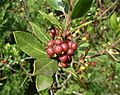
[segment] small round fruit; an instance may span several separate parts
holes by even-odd
[[[57,54],[61,54],[63,51],[63,49],[61,45],[58,45],[54,47],[54,52]]]
[[[71,56],[68,56],[67,61],[69,63],[73,62],[72,61],[72,60]]]
[[[47,48],[47,53],[49,58],[53,57],[54,53],[54,52],[52,47],[48,47],[50,48]]]
[[[67,54],[68,56],[72,56],[74,53],[73,49],[68,49]]]
[[[54,35],[56,35],[56,31],[55,28],[54,28],[50,30],[50,33]]]
[[[63,42],[59,39],[56,39],[55,42],[57,45],[61,45],[62,43]]]
[[[60,54],[59,58],[61,62],[65,63],[67,60],[68,56],[65,54],[61,55]]]
[[[71,48],[75,51],[77,48],[77,44],[74,42],[73,41]]]
[[[71,48],[73,43],[72,41],[68,41],[69,48]]]
[[[67,43],[62,43],[61,45],[65,53],[66,51],[67,53],[67,51],[69,47]]]
[[[55,43],[54,44],[54,40],[50,40],[47,45],[47,47],[53,47]]]

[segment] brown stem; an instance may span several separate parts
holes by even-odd
[[[73,5],[74,0],[70,0],[70,7],[69,5],[70,9],[69,7],[68,15],[65,14],[67,13],[64,13],[65,19],[65,27],[64,32],[68,31],[71,25],[71,16]]]
[[[97,20],[101,19],[103,15],[104,15],[111,9],[118,3],[118,0],[116,0],[111,6],[98,17]]]
[[[86,58],[94,58],[100,56],[104,54],[108,54],[107,50],[112,49],[110,48],[115,48],[119,43],[120,45],[120,39],[118,39],[118,40],[105,48],[101,50],[100,50],[95,54],[91,56],[86,56]]]

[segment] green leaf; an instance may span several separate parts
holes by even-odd
[[[113,30],[117,30],[118,24],[117,20],[116,13],[113,13],[110,18],[110,25]]]
[[[64,5],[63,1],[61,0],[47,0],[48,3],[53,9],[61,11],[64,11],[65,6]]]
[[[51,86],[53,82],[53,81],[52,77],[48,77],[40,75],[36,77],[36,87],[38,92],[46,89],[51,87]]]
[[[30,56],[34,57],[32,58],[38,58],[36,59],[41,58],[46,58],[47,56],[47,55],[42,44],[37,40],[35,36],[34,36],[30,33],[20,31],[16,31],[15,33],[14,31],[14,36],[15,40],[18,45],[20,49]]]
[[[57,26],[58,28],[62,29],[60,22],[52,15],[51,14],[47,14],[44,12],[40,10],[39,13],[40,11],[40,13],[43,17],[44,18],[51,22],[52,24]]]
[[[93,0],[80,0],[76,1],[76,2],[73,9],[71,16],[72,20],[73,19],[81,17],[89,10]]]
[[[47,58],[40,58],[40,59],[35,61],[34,66],[34,75],[43,75],[49,77],[53,76],[53,75],[57,70],[57,62],[55,60]]]
[[[41,28],[37,25],[31,22],[30,23],[32,27],[33,33],[37,36],[35,37],[39,37],[37,38],[42,41],[42,42],[46,44],[50,39],[49,35],[46,33],[45,33],[44,29]]]

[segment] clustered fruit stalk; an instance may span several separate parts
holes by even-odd
[[[69,65],[72,61],[72,55],[73,57],[75,50],[76,52],[77,46],[76,42],[72,41],[72,37],[71,39],[72,34],[70,30],[71,24],[71,20],[70,16],[71,16],[72,5],[69,6],[71,6],[67,15],[64,10],[65,22],[65,24],[64,22],[65,26],[64,29],[61,31],[60,32],[58,28],[52,28],[50,31],[50,35],[52,39],[53,40],[51,40],[48,42],[46,51],[48,56],[48,58],[50,58],[58,61],[59,64],[60,62],[61,67],[68,67]]]

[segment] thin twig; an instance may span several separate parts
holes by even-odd
[[[108,54],[109,53],[105,50],[108,50],[112,48],[115,48],[119,43],[120,45],[120,39],[118,39],[118,40],[105,48],[101,50],[100,50],[95,54],[91,56],[86,56],[87,60],[89,58],[94,58],[100,56],[104,54]]]
[[[118,3],[118,0],[117,0],[113,3],[112,4],[112,5],[100,15],[97,19],[97,20],[101,19],[103,15],[104,15],[111,9]]]
[[[66,81],[65,79],[64,82],[59,86],[57,87],[60,88],[65,85],[72,75],[71,72],[67,77]]]
[[[115,57],[112,53],[107,50],[106,51],[114,60],[119,62],[120,61],[116,58]]]

